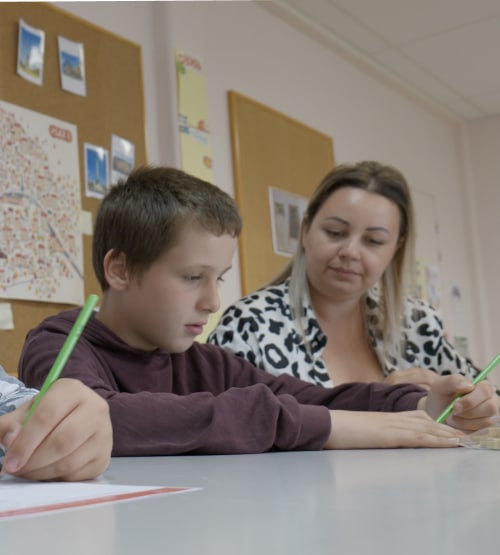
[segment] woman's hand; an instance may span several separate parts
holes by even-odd
[[[491,418],[499,415],[500,398],[494,391],[490,383],[486,379],[474,386],[471,381],[460,375],[451,375],[447,376],[438,376],[429,391],[428,396],[419,401],[419,408],[424,408],[432,418],[437,418],[448,405],[459,395],[464,395],[455,405],[453,410],[446,423],[465,432],[472,432],[489,426],[493,423]]]
[[[395,385],[405,383],[410,383],[418,385],[428,390],[429,390],[435,380],[439,375],[435,372],[429,369],[413,367],[415,368],[400,369],[392,372],[384,378],[383,382],[389,385]]]
[[[108,467],[112,445],[112,429],[107,402],[79,381],[71,379],[60,379],[48,390],[23,428],[22,424],[32,402],[25,403],[16,410],[0,418],[0,441],[8,450],[4,460],[2,471],[24,478],[39,480],[83,480],[93,478],[102,473]]]

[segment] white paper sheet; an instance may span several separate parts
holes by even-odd
[[[18,479],[4,475],[0,481],[0,519],[45,514],[49,512],[88,507],[93,505],[133,500],[155,495],[161,495],[192,491],[200,488],[180,487],[150,486],[118,485],[97,480],[86,482],[35,482]]]

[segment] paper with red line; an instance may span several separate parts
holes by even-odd
[[[144,486],[109,484],[103,481],[79,482],[31,482],[5,476],[0,481],[0,519],[46,514],[51,512],[88,507],[109,503],[113,503],[147,498],[152,496],[172,494],[196,490],[200,488],[182,487]]]

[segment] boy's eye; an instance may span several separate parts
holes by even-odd
[[[186,280],[189,281],[196,281],[201,279],[201,276],[199,275],[188,275],[187,277],[186,275]]]

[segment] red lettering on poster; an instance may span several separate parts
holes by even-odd
[[[55,125],[50,125],[49,128],[49,132],[51,136],[51,137],[62,140],[68,142],[72,142],[72,134],[70,130],[59,127]]]
[[[190,67],[192,67],[197,70],[201,72],[202,68],[201,67],[201,63],[195,58],[189,55],[181,54],[179,54],[179,61],[184,65]]]

